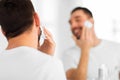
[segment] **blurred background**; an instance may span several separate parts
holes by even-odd
[[[70,30],[70,26],[68,22],[70,17],[70,13],[75,7],[82,6],[86,7],[91,10],[94,16],[95,22],[95,31],[98,37],[101,39],[112,41],[120,43],[120,13],[119,9],[120,5],[120,1],[118,0],[32,0],[33,3],[37,13],[38,13],[40,18],[41,24],[41,26],[44,26],[52,33],[57,46],[56,49],[55,55],[59,57],[60,57],[63,52],[67,49],[75,45],[75,44],[72,39],[72,35]],[[0,48],[1,50],[5,49],[7,45],[7,41],[4,36],[0,32]]]

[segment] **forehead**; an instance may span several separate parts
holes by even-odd
[[[83,12],[85,11],[79,10],[76,11],[71,14],[71,16],[69,21],[70,25],[73,19],[78,19],[83,17],[87,17],[87,15]]]
[[[71,19],[74,18],[79,18],[85,16],[86,16],[86,15],[83,10],[78,10],[74,12],[71,14]]]

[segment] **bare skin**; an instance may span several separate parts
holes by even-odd
[[[55,47],[56,46],[51,33],[45,28],[44,29],[44,34],[46,35],[46,39],[44,41],[43,45],[41,45],[41,47],[39,42],[38,49],[43,52],[53,56],[54,55]]]
[[[94,29],[94,25],[91,29],[86,28],[83,24],[86,20],[88,20],[92,23],[94,24],[94,22],[93,18],[92,18],[85,14],[82,10],[77,10],[79,11],[75,11],[71,16],[71,18],[69,22],[70,22],[71,28],[71,29],[73,33],[76,32],[76,35],[73,36],[73,38],[76,44],[81,50],[81,56],[79,60],[79,64],[78,64],[77,68],[72,68],[67,71],[66,74],[68,80],[87,80],[87,71],[89,59],[89,53],[91,48],[96,46],[100,44],[98,43],[102,42],[96,37]],[[77,36],[80,36],[80,39],[77,39]],[[78,29],[81,28],[80,30]]]
[[[50,32],[46,29],[44,29],[44,30],[46,37],[44,44],[40,46],[37,46],[41,43],[38,43],[38,36],[40,33],[40,21],[38,16],[36,12],[33,17],[34,21],[32,26],[30,27],[32,28],[26,31],[20,35],[16,37],[12,38],[9,38],[8,41],[8,45],[6,49],[8,50],[11,49],[22,46],[26,46],[34,48],[39,50],[49,55],[53,55],[53,54],[55,50],[55,43]],[[2,33],[5,34],[5,32]]]

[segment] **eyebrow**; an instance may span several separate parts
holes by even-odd
[[[77,18],[75,19],[82,17],[80,16],[76,16],[73,18]],[[71,24],[71,20],[67,21]]]
[[[75,18],[80,18],[82,16],[75,16]]]

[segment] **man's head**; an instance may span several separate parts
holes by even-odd
[[[24,33],[24,32],[32,30],[33,26],[37,26],[41,25],[39,23],[39,19],[36,13],[35,12],[34,8],[32,4],[31,0],[0,0],[0,23],[2,30],[4,33],[4,35],[8,38],[6,39],[10,39],[18,36]],[[39,29],[40,28],[36,27],[36,31],[38,29],[39,32]]]
[[[73,10],[71,13],[71,17],[69,22],[71,27],[72,32],[79,40],[82,30],[83,26],[84,28],[84,23],[87,19],[88,20],[95,22],[93,20],[93,16],[91,11],[89,9],[82,7],[78,7],[74,9]]]

